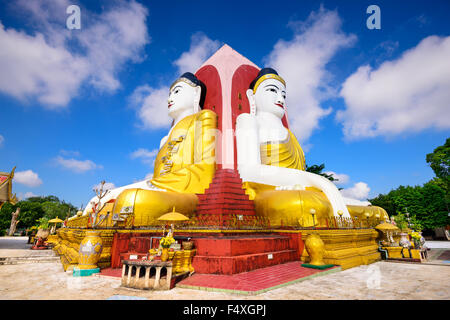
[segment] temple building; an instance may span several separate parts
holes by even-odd
[[[275,69],[260,68],[225,44],[194,73],[187,72],[174,81],[168,93],[168,112],[173,121],[171,129],[161,141],[152,179],[111,190],[102,197],[93,197],[84,211],[69,219],[64,227],[58,231],[59,241],[54,250],[59,254],[65,270],[79,265],[80,246],[88,231],[95,230],[99,232],[103,247],[98,262],[100,268],[122,268],[123,261],[134,259],[146,259],[159,245],[160,240],[167,227],[159,218],[169,212],[175,211],[190,219],[174,224],[173,235],[178,242],[193,241],[195,251],[188,249],[189,270],[202,274],[235,274],[294,261],[312,262],[304,243],[311,234],[318,235],[324,243],[323,263],[345,269],[381,260],[377,242],[378,232],[372,227],[389,218],[384,209],[343,198],[335,185],[324,177],[305,171],[305,155],[294,133],[290,130],[288,115],[290,106],[286,106],[286,97],[292,89]],[[177,257],[177,246],[173,245],[172,257]]]

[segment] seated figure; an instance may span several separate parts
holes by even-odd
[[[285,114],[286,85],[284,80],[272,68],[263,68],[247,90],[247,95],[250,105],[250,113],[238,115],[236,126],[236,133],[238,168],[241,177],[248,194],[255,202],[256,214],[268,217],[272,226],[327,226],[327,217],[351,218],[350,213],[337,187],[329,180],[319,175],[305,171],[305,161],[304,154],[296,138],[290,130],[283,126],[282,119]]]
[[[173,83],[170,89],[168,101],[168,114],[173,120],[172,126],[168,134],[161,141],[159,151],[154,164],[153,178],[111,190],[101,199],[102,205],[108,202],[113,203],[109,206],[104,207],[99,214],[105,216],[107,208],[112,211],[111,219],[116,222],[117,226],[125,225],[128,217],[133,216],[132,222],[133,226],[142,226],[162,224],[155,219],[171,210],[174,206],[178,212],[189,215],[194,212],[198,201],[196,193],[203,193],[211,182],[215,172],[215,137],[217,125],[217,116],[212,110],[202,110],[206,92],[204,84],[191,73],[185,73]],[[98,202],[98,197],[94,197],[86,208],[84,214],[92,213],[94,203]]]

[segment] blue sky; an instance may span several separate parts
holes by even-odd
[[[7,171],[17,165],[14,191],[21,197],[52,194],[77,206],[85,204],[94,194],[91,188],[102,180],[120,186],[144,179],[152,170],[152,163],[161,138],[167,133],[169,124],[166,113],[167,86],[182,72],[193,71],[223,44],[227,44],[258,65],[275,67],[287,82],[288,110],[294,132],[304,147],[308,164],[326,164],[326,171],[336,172],[347,195],[364,200],[402,185],[423,184],[434,176],[425,159],[425,155],[444,143],[450,132],[449,96],[450,88],[450,50],[450,23],[447,16],[450,8],[448,1],[329,1],[226,1],[173,1],[169,3],[144,1],[20,1],[0,1],[0,153],[0,171]],[[75,3],[81,7],[81,30],[66,29],[66,7]],[[377,4],[381,10],[381,30],[369,30],[366,26],[367,6]]]

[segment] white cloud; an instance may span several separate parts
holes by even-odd
[[[103,191],[110,190],[116,188],[115,184],[110,182],[105,182],[105,184],[103,186]],[[101,186],[101,183],[97,183],[99,184],[93,186],[92,189],[95,190],[100,190]]]
[[[153,129],[169,127],[171,123],[171,119],[168,115],[167,101],[168,99],[169,87],[165,86],[158,88],[153,88],[147,85],[142,85],[135,89],[130,98],[130,103],[135,106],[138,106],[138,116],[141,121],[142,127],[148,129]]]
[[[341,96],[345,99],[346,109],[337,112],[337,119],[342,122],[344,135],[348,139],[354,139],[381,136],[394,136],[404,132],[418,132],[428,128],[443,129],[450,129],[450,109],[448,105],[450,98],[450,37],[429,36],[421,41],[417,46],[404,52],[402,56],[396,60],[383,62],[378,69],[373,69],[368,65],[359,67],[357,71],[347,78],[342,87]]]
[[[326,99],[337,95],[336,89],[331,86],[332,77],[326,69],[327,64],[338,50],[352,45],[356,39],[355,35],[347,35],[341,29],[341,19],[336,11],[329,11],[321,7],[318,12],[312,12],[306,21],[291,23],[294,30],[294,37],[291,41],[279,40],[266,60],[266,65],[273,68],[286,80],[287,90],[287,106],[290,125],[299,140],[305,142],[319,125],[319,120],[331,112],[331,108],[326,109],[320,108],[320,103]]]
[[[91,21],[96,21],[88,27],[84,31],[79,33],[79,40],[82,45],[87,51],[87,58],[91,65],[91,83],[98,88],[113,91],[121,85],[116,75],[126,61],[139,62],[143,60],[142,49],[149,42],[149,38],[146,25],[146,18],[148,14],[148,10],[140,4],[134,1],[127,2],[120,1],[118,6],[100,15],[93,17]]]
[[[33,197],[37,197],[39,195],[37,195],[32,192],[26,192],[23,197],[26,199],[29,198]]]
[[[363,200],[367,199],[367,198],[369,194],[370,190],[369,186],[366,183],[362,182],[357,182],[359,183],[355,183],[353,187],[341,190],[341,194],[345,197],[354,199]]]
[[[24,194],[22,193],[18,193],[17,197],[19,201],[33,197],[37,197],[40,195],[37,195],[32,192],[27,192]]]
[[[66,105],[76,93],[79,86],[88,74],[88,64],[84,59],[74,56],[63,47],[53,47],[48,44],[41,33],[31,36],[13,29],[7,29],[0,23],[0,65],[0,91],[21,100],[25,100],[29,97],[36,97],[39,102],[51,108]]]
[[[326,171],[328,172],[323,172],[329,175],[332,175],[338,181],[332,181],[337,185],[344,185],[348,183],[349,181],[350,180],[348,175],[344,174],[339,174],[332,171]]]
[[[194,73],[213,53],[219,49],[221,42],[216,40],[214,41],[210,39],[204,34],[200,32],[198,32],[191,36],[191,42],[189,51],[182,53],[181,55],[174,63],[178,68],[179,73],[190,72]]]
[[[365,200],[358,200],[353,198],[349,198],[343,197],[344,203],[347,205],[364,206],[368,206],[372,204],[369,201]]]
[[[15,172],[14,177],[14,181],[18,183],[23,184],[29,187],[36,187],[42,184],[43,183],[41,179],[39,178],[38,174],[34,172],[31,170],[25,170],[27,171],[23,171]]]
[[[143,85],[136,88],[130,97],[130,104],[137,109],[137,114],[143,128],[148,129],[168,128],[173,120],[168,116],[167,101],[169,93],[169,87],[171,83],[157,87],[152,87],[148,85]],[[202,63],[219,48],[221,42],[212,40],[202,33],[198,32],[191,37],[191,42],[189,51],[182,53],[178,59],[172,63],[177,67],[177,74],[173,77],[172,81],[183,73],[188,72],[195,73]]]
[[[14,7],[15,12],[23,12],[37,30],[33,35],[12,28],[6,29],[0,21],[0,67],[0,91],[21,100],[36,99],[47,108],[64,108],[77,93],[82,83],[89,83],[97,89],[111,92],[121,87],[117,74],[127,61],[138,62],[142,57],[141,51],[149,41],[146,25],[147,9],[137,2],[116,1],[111,7],[100,14],[94,14],[85,8],[81,9],[83,29],[72,31],[65,28],[65,8],[70,4],[67,0],[39,1],[22,1],[17,2]]]
[[[130,157],[133,159],[137,159],[137,158],[141,159],[144,163],[152,164],[154,160],[154,159],[157,155],[159,150],[158,149],[154,149],[150,151],[146,149],[142,148],[139,149],[131,153]]]
[[[0,136],[0,147],[2,147],[5,140],[3,136],[1,134]]]
[[[72,158],[68,159],[66,159],[60,156],[59,156],[55,158],[55,162],[59,165],[69,170],[77,173],[81,173],[92,170],[97,169],[101,169],[104,167],[103,166],[95,164],[93,161],[89,160],[77,160]]]

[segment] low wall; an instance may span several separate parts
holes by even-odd
[[[342,269],[346,269],[375,262],[381,260],[376,240],[379,234],[373,229],[350,229],[280,230],[275,229],[271,230],[175,230],[175,234],[181,236],[209,236],[218,237],[230,235],[245,235],[258,233],[265,234],[277,234],[290,237],[290,249],[297,251],[298,259],[309,263],[309,257],[307,252],[304,248],[304,242],[307,236],[313,232],[318,232],[325,244],[324,262],[328,264],[340,265]],[[103,244],[103,251],[98,264],[100,268],[110,267],[115,268],[121,267],[120,255],[129,251],[131,243],[132,251],[141,252],[147,251],[149,240],[141,241],[137,238],[143,238],[162,235],[162,230],[153,230],[137,229],[133,230],[95,229],[100,231]],[[59,254],[65,270],[78,264],[78,252],[80,244],[86,233],[87,229],[69,228],[63,228],[58,231],[58,242],[54,248],[55,252]],[[131,241],[133,237],[135,241]]]

